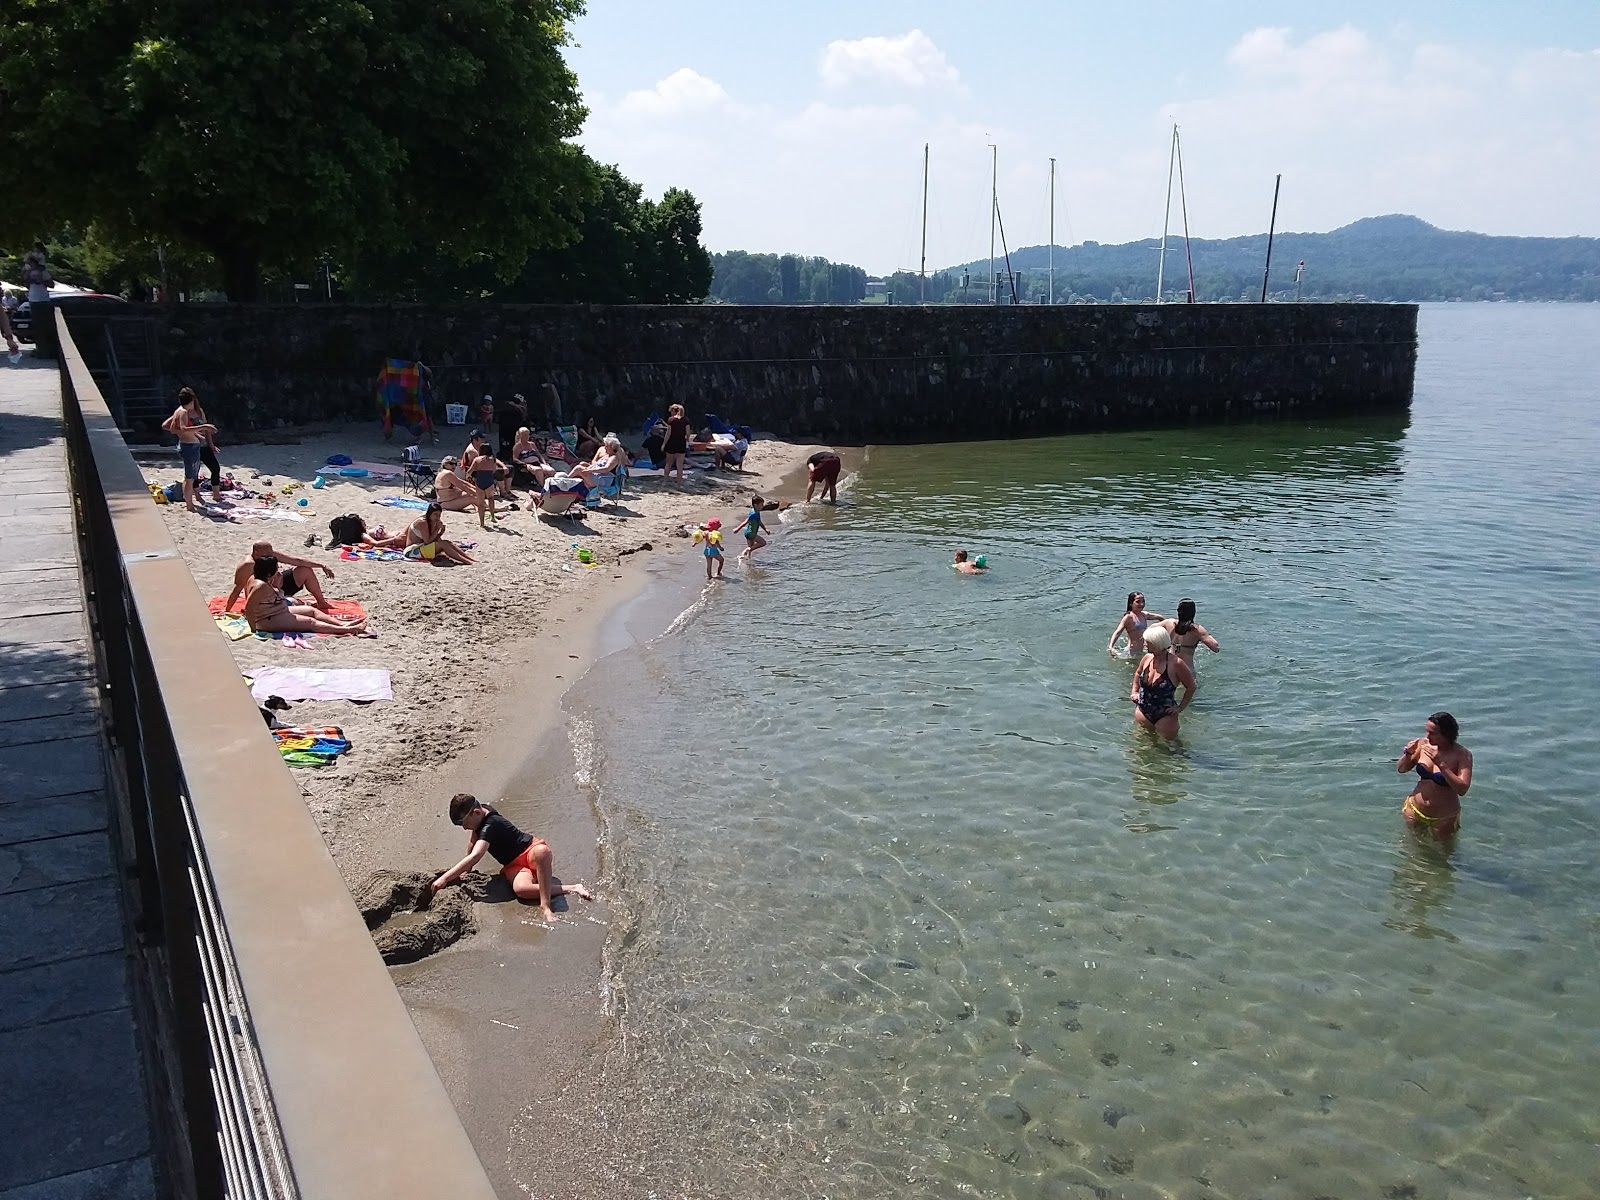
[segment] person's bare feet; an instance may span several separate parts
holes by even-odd
[[[561,895],[570,894],[576,895],[591,902],[594,898],[592,891],[582,884],[568,884],[562,886],[561,891],[555,894]]]

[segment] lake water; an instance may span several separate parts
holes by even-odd
[[[618,1172],[661,1196],[1593,1197],[1600,1179],[1600,848],[1592,783],[1600,762],[1590,604],[1600,588],[1591,535],[1600,513],[1594,404],[1600,307],[1499,305],[1424,309],[1415,405],[1409,417],[873,450],[839,509],[797,512],[754,572],[736,570],[681,622],[570,699],[585,772],[606,821],[608,890],[619,899],[605,979],[618,1031],[578,1087],[609,1090],[619,1148],[658,1131]],[[1166,615],[1190,595],[1223,651],[1200,656],[1200,692],[1174,753],[1132,728],[1128,665],[1104,652],[1129,590]],[[1455,712],[1478,772],[1453,856],[1404,831],[1394,756],[1436,708]],[[946,564],[957,544],[989,555],[987,577],[957,577]]]

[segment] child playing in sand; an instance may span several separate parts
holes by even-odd
[[[697,528],[692,539],[697,543],[704,542],[704,554],[707,579],[722,578],[724,563],[722,548],[721,519],[711,518],[705,525]],[[715,576],[713,576],[713,562],[715,566]]]
[[[501,864],[500,874],[509,881],[517,898],[526,902],[538,901],[547,921],[556,919],[550,902],[556,895],[573,894],[591,901],[594,895],[582,884],[564,885],[554,880],[552,851],[546,842],[525,833],[487,804],[478,802],[473,795],[462,793],[451,798],[448,811],[451,822],[469,831],[469,846],[467,856],[430,884],[433,894],[471,871],[487,852]]]
[[[766,529],[762,520],[762,512],[765,506],[764,502],[760,496],[752,496],[752,507],[745,520],[744,527],[744,535],[747,543],[746,548],[739,556],[741,560],[748,560],[752,558],[755,551],[767,545],[767,540],[760,534]]]

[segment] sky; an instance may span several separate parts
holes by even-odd
[[[1049,242],[1051,157],[1055,158],[1055,242],[1116,242],[1161,236],[1173,123],[1180,127],[1189,228],[1194,237],[1225,238],[1267,229],[1275,174],[1283,174],[1278,229],[1321,232],[1373,214],[1410,213],[1445,228],[1534,236],[1600,235],[1600,3],[1595,0],[1262,2],[1146,0],[1138,5],[1051,0],[853,0],[745,0],[590,0],[567,51],[590,112],[580,141],[595,158],[617,164],[651,196],[681,186],[701,200],[708,248],[821,255],[879,272],[919,269],[924,143],[929,144],[927,269],[988,257],[992,153],[996,155],[999,210],[1011,248]],[[1170,203],[1173,233],[1182,230],[1177,188]]]

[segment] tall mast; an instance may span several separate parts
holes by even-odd
[[[1054,269],[1053,256],[1055,240],[1054,226],[1055,210],[1054,191],[1056,158],[1050,157],[1050,175],[1049,198],[1050,205],[1049,228],[1048,304],[1054,306],[1054,290],[1053,281]]]
[[[926,246],[929,156],[929,143],[925,143],[924,152],[924,171],[922,207],[921,258],[919,273],[919,302],[926,304]]]
[[[1274,196],[1271,219],[1269,225],[1269,233],[1260,302],[1264,304],[1267,300],[1268,284],[1276,214],[1281,184],[1281,172],[1275,178]]]
[[[990,268],[990,282],[991,304],[997,304],[999,295],[998,278],[995,267],[995,223],[997,211],[997,146],[991,143],[992,159],[991,223]]]
[[[1169,152],[1169,172],[1164,213],[1163,232],[1160,249],[1156,295],[1155,301],[1158,305],[1162,303],[1164,280],[1164,269],[1170,219],[1170,203],[1177,143],[1177,124],[1173,128],[1172,146]]]
[[[1184,184],[1183,165],[1181,147],[1176,124],[1174,130],[1174,145],[1176,156],[1185,245],[1185,249],[1188,272],[1188,303],[1195,303],[1195,289],[1189,229],[1187,220],[1186,191]]]

